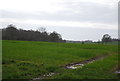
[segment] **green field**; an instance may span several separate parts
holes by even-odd
[[[55,43],[43,42],[23,41],[3,40],[2,43],[2,56],[3,72],[3,76],[2,74],[3,79],[30,79],[41,76],[45,74],[47,74],[51,72],[56,72],[61,74],[53,76],[51,77],[47,77],[50,79],[118,79],[117,74],[113,73],[116,71],[118,63],[118,46],[116,45],[112,45],[92,44],[86,44],[66,43]],[[71,70],[63,68],[66,65],[72,63],[78,62],[102,55],[108,55],[107,57],[102,60],[98,60],[92,63],[88,64],[81,68]]]

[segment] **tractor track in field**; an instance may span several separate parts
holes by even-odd
[[[99,56],[91,58],[87,60],[85,60],[78,62],[69,64],[64,67],[64,68],[69,69],[75,69],[79,68],[80,65],[81,67],[87,64],[92,63],[95,61],[103,59],[107,56],[109,55],[101,55],[103,56]]]
[[[91,63],[92,63],[98,60],[101,60],[110,55],[112,55],[111,54],[107,55],[104,55],[91,58],[87,60],[84,60],[79,62],[68,64],[61,68],[70,69],[74,69],[81,68],[85,65]],[[48,77],[49,77],[60,74],[61,73],[52,72],[50,73],[49,73],[39,77],[31,79],[30,81],[39,81],[44,79]]]

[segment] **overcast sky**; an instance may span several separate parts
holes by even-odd
[[[5,27],[10,24],[14,24],[17,28],[28,29],[33,29],[35,30],[40,27],[46,27],[47,31],[49,32],[56,31],[61,34],[63,39],[76,40],[97,40],[102,38],[102,35],[106,34],[106,33],[111,35],[114,39],[115,38],[118,36],[118,1],[120,0],[0,0],[0,23],[2,23],[0,27],[1,28]]]

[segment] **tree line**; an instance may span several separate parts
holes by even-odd
[[[48,33],[44,27],[42,27],[35,31],[36,30],[28,30],[18,29],[13,25],[11,24],[9,25],[5,28],[2,29],[2,39],[5,40],[19,40],[34,41],[39,41],[54,42],[65,42],[65,40],[62,40],[62,38],[60,34],[54,31],[52,33]]]
[[[93,42],[88,40],[84,41],[75,41],[63,40],[60,34],[55,31],[51,32],[53,33],[49,33],[45,30],[47,29],[43,27],[38,28],[38,30],[34,31],[36,30],[29,30],[17,29],[17,27],[11,24],[7,26],[7,27],[2,29],[2,39],[5,40],[19,40],[34,41],[39,41],[54,42],[68,42],[77,43],[75,42],[79,43],[83,43],[82,44],[89,42],[89,43],[93,43]],[[104,44],[116,41],[118,41],[116,42],[120,41],[119,39],[111,38],[112,37],[108,34],[104,34],[101,40],[101,42],[99,39],[97,43],[101,43]]]

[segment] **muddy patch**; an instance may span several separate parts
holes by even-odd
[[[100,60],[106,57],[107,56],[109,55],[103,55],[105,56],[101,56],[93,58],[86,60],[80,62],[74,63],[69,64],[62,68],[70,69],[74,69],[81,68],[86,64],[91,63],[97,60]],[[31,80],[29,81],[39,81],[44,79],[48,77],[49,77],[60,74],[61,73],[55,73],[53,72],[39,77],[38,78],[34,78]],[[120,71],[118,72],[119,74],[120,72]]]
[[[83,64],[75,64],[73,65],[67,66],[64,68],[70,69],[74,69],[81,68],[85,65]]]
[[[116,72],[115,70],[115,74],[117,74],[117,75],[120,80],[120,70],[117,70]]]
[[[120,69],[118,69],[113,73],[119,74],[120,76]]]
[[[93,58],[79,62],[66,65],[64,68],[69,69],[74,69],[81,68],[86,64],[94,62],[94,61],[102,59],[106,57],[108,55],[103,55],[105,56],[101,56]]]
[[[37,81],[42,80],[48,77],[53,76],[58,74],[60,73],[48,73],[48,74],[41,76],[37,78],[33,78],[32,80],[29,81]]]

